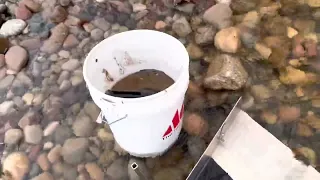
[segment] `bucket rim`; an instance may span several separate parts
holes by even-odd
[[[103,40],[94,46],[87,55],[84,61],[83,66],[83,76],[86,84],[92,88],[103,98],[116,101],[115,103],[119,101],[124,102],[133,102],[144,101],[153,99],[158,98],[166,94],[167,93],[172,91],[177,88],[185,76],[185,73],[183,73],[183,70],[189,67],[189,55],[184,45],[176,38],[175,37],[159,31],[153,30],[141,29],[143,30],[132,30],[119,33],[111,36]],[[188,63],[187,63],[181,67],[182,71],[179,75],[177,79],[172,85],[165,89],[157,93],[148,96],[136,98],[124,98],[112,96],[106,94],[97,89],[90,81],[87,76],[87,66],[86,66],[89,60],[89,59],[93,54],[93,50],[99,46],[104,42],[110,41],[110,40],[118,37],[122,35],[123,34],[127,34],[130,33],[152,33],[159,34],[163,36],[166,36],[170,38],[177,43],[177,45],[181,48],[184,53],[185,58],[188,59]],[[189,81],[189,70],[188,72],[188,83]]]

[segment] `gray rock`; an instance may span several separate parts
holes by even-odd
[[[9,87],[12,83],[14,79],[14,75],[9,75],[7,76],[0,81],[0,89],[4,89]]]
[[[57,84],[61,84],[64,80],[66,80],[70,77],[70,73],[67,71],[62,71],[60,74],[60,75],[57,81],[59,83]]]
[[[207,22],[213,25],[219,29],[223,29],[224,28],[229,27],[232,25],[232,21],[231,19],[232,15],[232,11],[228,5],[223,3],[219,3],[219,4],[214,5],[210,8],[206,10],[203,16],[203,19]]]
[[[224,89],[233,90],[237,90],[243,87],[247,81],[248,77],[248,74],[245,69],[242,65],[239,58],[227,54],[223,54],[221,55],[216,57],[211,63],[208,69],[206,76],[204,80],[204,85],[208,88],[215,90]]]
[[[30,178],[31,177],[34,177],[40,174],[41,170],[39,166],[40,165],[38,165],[35,163],[33,163],[31,167],[31,169],[29,173]]]
[[[32,75],[36,77],[40,76],[42,71],[42,67],[40,63],[35,61],[33,61],[32,64]]]
[[[195,5],[196,4],[190,3],[184,3],[181,5],[179,5],[175,7],[176,9],[182,12],[184,12],[190,14],[193,12]]]
[[[63,6],[68,6],[70,4],[70,0],[59,0],[60,5]]]
[[[65,91],[69,89],[72,85],[70,81],[68,80],[64,80],[61,84],[59,88],[61,92],[62,91]]]
[[[54,139],[57,144],[62,144],[68,139],[72,136],[72,132],[71,129],[66,126],[61,125],[59,126],[58,126],[54,133]]]
[[[92,121],[95,121],[100,113],[100,109],[99,108],[95,103],[91,101],[92,102],[87,101],[84,106],[84,110],[86,114],[90,117]]]
[[[22,138],[23,134],[21,130],[19,129],[8,129],[10,130],[6,131],[5,135],[5,139],[4,140],[5,144],[14,144],[18,143],[21,138]]]
[[[110,29],[111,27],[110,23],[108,22],[103,18],[98,18],[92,21],[92,23],[93,25],[104,31],[106,31]]]
[[[7,37],[8,36],[12,36],[20,34],[23,31],[27,24],[26,22],[20,19],[11,19],[2,24],[2,25],[0,29],[0,35]]]
[[[92,120],[87,116],[80,116],[82,117],[78,117],[74,123],[73,122],[72,128],[75,135],[79,137],[88,137],[92,135],[94,129],[94,125]]]
[[[128,171],[127,167],[128,163],[124,158],[120,158],[116,160],[108,167],[107,171],[107,175],[112,178],[112,179],[117,180],[127,179],[128,177]]]
[[[137,164],[138,166],[139,171],[140,171],[144,178],[145,177],[147,179],[151,179],[151,176],[150,171],[146,165],[144,161],[136,158],[132,158],[129,160],[128,167],[128,171],[129,179],[132,180],[139,180],[141,179],[132,168],[133,167],[131,167],[133,163]]]
[[[85,156],[86,151],[87,151],[89,146],[89,142],[88,139],[84,138],[72,138],[67,140],[66,140],[62,148],[62,154],[64,161],[68,163],[69,164],[75,165],[80,164],[83,160]]]
[[[63,165],[63,176],[65,180],[75,180],[77,178],[78,174],[76,167],[72,167],[67,165]]]
[[[92,39],[96,41],[102,40],[104,37],[104,32],[100,29],[95,29],[91,31],[90,34]]]
[[[196,137],[194,136],[189,138],[188,139],[187,143],[188,147],[188,151],[193,159],[195,163],[196,162],[197,162],[205,150],[206,149],[206,145],[204,140],[199,137]]]
[[[65,62],[62,66],[62,68],[63,70],[72,71],[76,70],[80,65],[80,64],[79,60],[75,59],[70,59],[69,61]]]
[[[40,125],[27,125],[24,129],[24,134],[25,140],[27,143],[36,144],[40,144],[41,141],[43,136],[43,131]]]
[[[185,17],[181,17],[175,21],[172,26],[173,31],[178,34],[178,36],[182,37],[186,37],[188,35],[192,32],[192,30],[189,23]]]
[[[200,27],[196,30],[195,35],[195,42],[200,45],[206,45],[214,42],[214,38],[216,33],[216,31],[213,27],[209,26],[203,26],[205,27]]]

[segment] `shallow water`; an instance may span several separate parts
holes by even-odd
[[[233,1],[230,6],[224,4],[211,13],[208,9],[216,3],[212,0],[205,1],[195,0],[185,2],[164,0],[131,0],[98,2],[90,0],[34,0],[35,4],[29,3],[27,8],[37,10],[30,14],[23,7],[19,7],[23,13],[18,14],[12,9],[17,8],[15,3],[5,2],[11,11],[11,18],[6,15],[4,21],[16,16],[27,19],[28,29],[18,35],[9,36],[10,44],[22,46],[28,53],[28,60],[26,64],[5,64],[0,58],[0,142],[6,142],[0,146],[3,151],[1,163],[6,167],[13,163],[21,165],[20,175],[14,173],[14,167],[9,168],[5,175],[28,179],[39,176],[45,179],[109,179],[114,180],[137,179],[136,175],[128,166],[134,162],[138,163],[146,177],[158,180],[176,180],[185,179],[230,111],[237,99],[241,96],[247,101],[242,108],[260,124],[295,152],[299,158],[319,171],[320,153],[320,123],[319,76],[320,64],[319,60],[320,6],[316,1],[308,1],[282,0],[278,1],[266,0]],[[190,70],[191,82],[186,98],[186,111],[184,121],[184,128],[178,141],[165,155],[155,158],[138,159],[130,156],[117,145],[108,126],[94,123],[100,111],[93,103],[82,76],[82,64],[87,53],[100,41],[117,33],[132,29],[154,29],[176,36],[186,47],[190,56]],[[9,58],[20,62],[24,55],[22,51],[15,51]],[[21,65],[24,69],[13,70]],[[219,33],[231,26],[235,27]],[[226,74],[229,81],[225,82]]]

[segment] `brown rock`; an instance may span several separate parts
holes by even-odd
[[[314,134],[312,130],[308,125],[301,123],[300,122],[297,126],[297,135],[304,137],[310,137],[314,135],[312,134]]]
[[[15,152],[10,154],[9,154],[4,161],[2,165],[3,165],[3,172],[7,172],[11,175],[12,179],[17,180],[23,180],[25,175],[29,172],[30,165],[29,164],[30,162],[28,158],[24,153],[19,152]]]
[[[62,6],[56,6],[53,11],[51,16],[50,19],[53,23],[60,23],[67,19],[68,13]]]
[[[299,117],[300,119],[300,113],[301,115],[300,108],[292,106],[282,105],[279,108],[279,121],[284,123],[288,123],[293,121],[298,120]]]
[[[204,93],[203,89],[197,85],[197,84],[192,81],[189,81],[188,89],[187,92],[187,96],[192,98],[196,98],[202,96]]]
[[[42,52],[51,53],[57,52],[61,47],[64,41],[68,35],[69,31],[67,26],[63,23],[60,23],[60,24],[54,27],[51,31],[51,35],[49,39],[45,41],[43,45],[40,49]]]
[[[271,48],[268,47],[261,43],[256,43],[254,48],[255,48],[256,51],[259,52],[259,53],[264,59],[268,59],[272,53],[272,52]]]
[[[41,9],[41,4],[38,3],[32,0],[22,0],[21,3],[23,4],[29,9],[33,12],[35,13],[40,11]]]
[[[12,46],[8,51],[5,56],[6,63],[8,68],[15,71],[20,71],[26,64],[28,60],[28,55],[27,51],[23,48],[19,46]]]
[[[191,114],[186,114],[186,116],[184,119],[183,123],[183,127],[186,132],[191,135],[203,137],[208,131],[208,125],[207,121],[204,120],[200,115],[193,113]]]
[[[271,124],[275,124],[277,122],[277,118],[276,114],[273,113],[269,111],[264,111],[261,113],[261,117],[266,123]]]
[[[17,19],[28,20],[32,15],[31,11],[24,5],[20,3],[18,7],[15,10],[15,15]]]
[[[218,32],[215,37],[214,43],[216,47],[217,48],[224,52],[232,53],[236,53],[240,47],[241,45],[240,37],[238,29],[234,27],[230,27],[230,28],[223,29]]]
[[[316,22],[314,20],[300,19],[296,19],[293,24],[294,24],[294,27],[301,33],[305,34],[314,32],[316,26]]]
[[[67,38],[65,40],[63,44],[63,48],[68,49],[68,48],[72,48],[76,46],[80,43],[78,39],[72,34],[69,34]]]
[[[312,115],[308,115],[310,116],[307,116],[305,120],[304,121],[304,122],[314,129],[318,131],[320,130],[320,118],[316,117],[318,116]]]
[[[55,147],[50,150],[47,156],[48,160],[52,163],[58,162],[59,161],[61,157],[61,153],[62,147],[61,145],[56,145]]]
[[[287,84],[291,84],[302,85],[313,82],[314,80],[311,75],[313,74],[304,73],[306,72],[296,69],[290,66],[288,66],[284,71],[280,71],[280,76],[279,78],[282,83]]]
[[[27,39],[20,42],[20,46],[21,46],[29,50],[33,50],[38,49],[41,47],[41,43],[40,38],[33,38],[31,39]]]
[[[37,163],[43,171],[48,171],[50,168],[50,162],[48,161],[47,154],[45,153],[43,153],[39,155],[37,159]]]
[[[91,179],[98,180],[104,180],[104,174],[100,167],[95,163],[87,163],[85,166],[85,167],[91,178]]]
[[[189,43],[189,44],[186,48],[191,59],[199,59],[203,57],[204,53],[202,49],[197,45],[193,43]]]
[[[242,88],[245,84],[247,80],[248,76],[248,74],[242,65],[239,59],[238,58],[227,54],[222,54],[224,55],[217,56],[210,64],[204,80],[204,85],[208,88],[215,90],[223,89],[236,90]]]

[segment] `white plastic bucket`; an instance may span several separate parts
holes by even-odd
[[[140,157],[151,157],[160,155],[166,151],[177,139],[182,127],[183,103],[185,95],[189,82],[189,56],[183,44],[173,37],[161,32],[149,30],[133,30],[114,35],[104,40],[95,46],[86,57],[83,68],[83,75],[93,100],[101,110],[114,135],[115,139],[121,147],[132,155]],[[175,83],[163,91],[150,96],[139,98],[122,98],[110,96],[105,94],[106,90],[111,88],[116,82],[133,73],[145,69],[156,69],[164,72],[176,81]],[[111,78],[107,79],[103,69],[107,70],[108,73]]]

